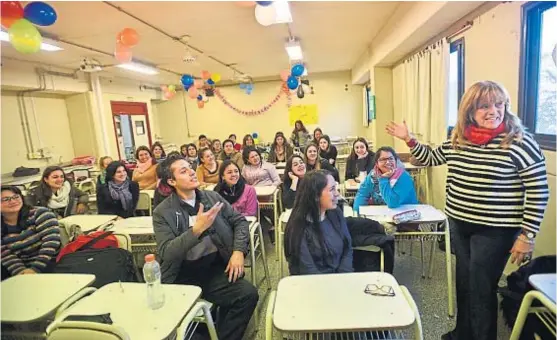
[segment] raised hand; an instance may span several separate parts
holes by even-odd
[[[392,121],[386,126],[386,130],[389,135],[393,136],[405,141],[406,142],[408,142],[411,138],[408,128],[405,121],[401,124],[396,123]]]
[[[211,209],[206,212],[203,212],[204,207],[201,203],[199,209],[197,216],[196,221],[192,229],[193,233],[196,235],[200,235],[212,225],[216,217],[222,208],[224,203],[218,202]]]

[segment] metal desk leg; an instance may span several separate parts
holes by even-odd
[[[453,293],[452,270],[451,245],[450,232],[450,228],[448,218],[445,224],[445,243],[446,247],[445,251],[446,255],[446,268],[447,274],[448,296],[448,313],[449,317],[454,317],[454,304]]]

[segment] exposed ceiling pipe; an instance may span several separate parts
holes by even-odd
[[[119,6],[115,5],[108,1],[104,1],[104,3],[112,7],[151,28],[155,30],[169,38],[201,54],[205,54],[203,51],[183,41],[180,37],[174,36],[155,26],[144,20],[125,10]],[[207,57],[224,66],[235,72],[239,73],[243,75],[245,73],[232,66],[234,64],[228,64],[212,56],[207,56]]]
[[[38,92],[46,90],[46,80],[44,74],[40,73],[38,68],[36,70],[39,82],[39,86],[40,87],[17,92],[18,104],[22,128],[26,145],[27,153],[35,152],[35,150],[32,139],[27,111],[25,101],[25,94],[33,92]]]

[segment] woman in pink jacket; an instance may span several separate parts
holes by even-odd
[[[222,164],[219,170],[219,181],[214,190],[220,194],[224,199],[230,203],[235,210],[245,216],[257,216],[258,203],[255,188],[249,185],[248,185],[241,175],[239,166],[231,160],[225,160]]]

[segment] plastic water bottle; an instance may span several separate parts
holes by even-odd
[[[145,257],[145,263],[143,269],[143,273],[145,281],[147,285],[147,302],[149,307],[154,310],[159,308],[164,305],[165,299],[163,288],[161,282],[161,271],[159,263],[155,259],[155,254],[147,254]]]

